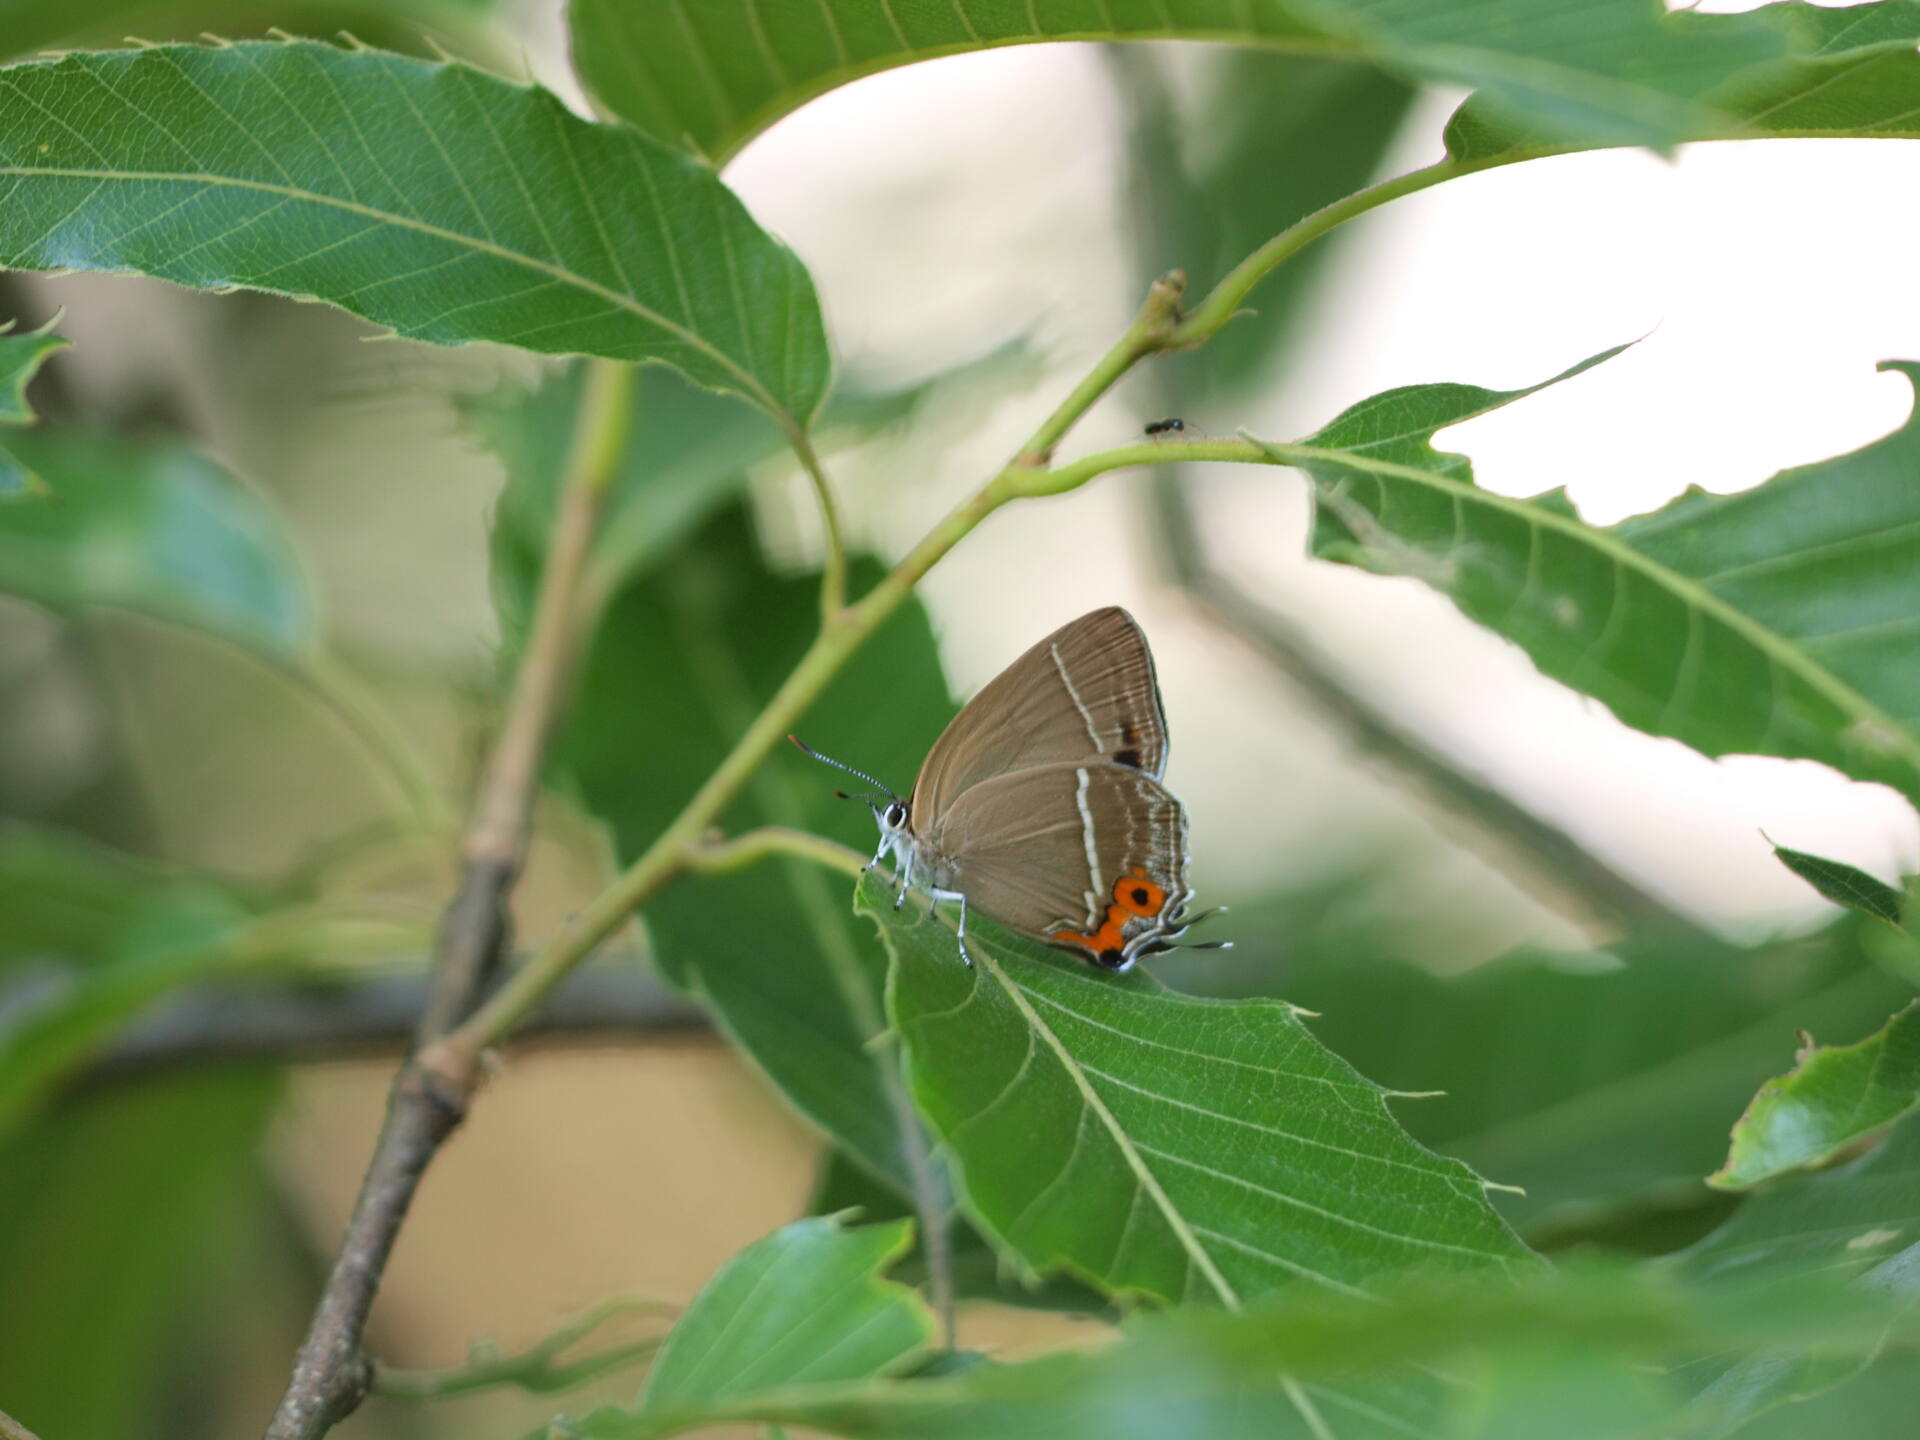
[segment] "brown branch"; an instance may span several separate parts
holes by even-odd
[[[0,1440],[38,1440],[33,1434],[4,1412],[0,1412]]]
[[[298,1062],[404,1052],[410,1045],[427,995],[426,975],[391,976],[322,992],[225,988],[183,995],[130,1029],[77,1079],[78,1086],[93,1086],[193,1066],[273,1061]],[[704,1014],[646,970],[618,967],[576,973],[519,1034],[532,1040],[630,1039],[701,1033],[708,1028]]]
[[[524,861],[542,754],[583,633],[575,613],[576,594],[602,502],[624,445],[629,407],[630,367],[592,361],[527,641],[502,729],[478,791],[463,845],[461,882],[443,917],[416,1044],[423,1050],[467,1016],[496,974],[509,942],[508,896]],[[365,1322],[395,1238],[427,1163],[463,1117],[476,1082],[475,1067],[434,1068],[416,1052],[395,1076],[386,1118],[337,1258],[267,1435],[268,1440],[314,1440],[357,1407],[367,1392],[371,1370],[360,1344]]]

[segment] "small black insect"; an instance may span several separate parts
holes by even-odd
[[[1145,427],[1145,434],[1149,437],[1154,437],[1166,434],[1184,431],[1185,427],[1185,421],[1177,416],[1148,423]]]

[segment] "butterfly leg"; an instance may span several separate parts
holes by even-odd
[[[914,853],[909,849],[901,869],[897,894],[893,908],[897,911],[902,907],[912,883]]]
[[[966,896],[963,892],[959,895],[960,905],[960,914],[957,935],[958,949],[961,960],[968,968],[972,968],[974,963],[965,943],[967,904]]]
[[[890,838],[883,834],[880,843],[873,856],[861,869],[860,874],[864,876],[877,866],[885,855],[891,843]]]
[[[964,892],[930,888],[929,893],[934,902],[954,900],[959,902],[960,908],[957,936],[960,960],[970,968],[975,964],[965,942],[967,907],[967,899]]]

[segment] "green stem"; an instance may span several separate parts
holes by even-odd
[[[678,1308],[661,1302],[623,1298],[604,1303],[518,1355],[474,1359],[464,1366],[440,1370],[408,1370],[375,1363],[372,1391],[383,1396],[419,1401],[443,1399],[512,1384],[537,1395],[566,1389],[652,1356],[663,1342],[660,1336],[623,1344],[570,1361],[561,1361],[562,1354],[612,1319],[635,1313],[674,1315]]]
[[[845,605],[846,593],[847,557],[838,507],[830,481],[806,431],[796,427],[787,430],[789,443],[814,488],[825,532],[826,552],[821,585],[821,607],[823,623],[831,624]]]
[[[1175,270],[1153,283],[1138,315],[1123,335],[1063,402],[1030,437],[1007,472],[1041,470],[1050,463],[1055,447],[1077,421],[1142,358],[1168,346],[1180,319],[1178,303],[1186,284],[1184,273]]]
[[[689,851],[685,858],[686,869],[695,873],[710,874],[726,873],[745,868],[775,854],[790,855],[836,869],[857,877],[866,863],[861,855],[849,848],[808,832],[784,826],[766,826],[745,832],[728,840],[702,845]]]
[[[332,712],[378,762],[385,777],[402,798],[415,826],[431,834],[444,836],[452,827],[452,817],[444,794],[388,710],[370,689],[332,656],[319,653],[294,666],[291,677]]]

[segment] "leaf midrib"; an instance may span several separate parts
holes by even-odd
[[[1138,1186],[1150,1195],[1183,1249],[1208,1281],[1223,1304],[1233,1311],[1240,1308],[1240,1297],[1221,1272],[1180,1210],[1174,1205],[1134,1143],[1077,1064],[1073,1056],[1029,1002],[1021,988],[1014,983],[991,953],[975,942],[980,964],[989,971],[1027,1022],[1029,1027],[1052,1051],[1082,1099],[1082,1104],[1097,1117],[1118,1148]]]
[[[1695,580],[1656,561],[1628,545],[1611,532],[1537,506],[1395,462],[1376,460],[1350,452],[1254,440],[1255,444],[1284,465],[1328,463],[1406,481],[1450,497],[1456,503],[1463,499],[1512,516],[1524,524],[1558,532],[1603,554],[1617,564],[1634,571],[1719,622],[1761,651],[1772,663],[1797,676],[1836,707],[1874,725],[1898,742],[1893,748],[1918,776],[1920,772],[1920,741],[1901,722],[1825,668],[1813,663],[1785,638],[1723,600]]]
[[[100,182],[178,184],[237,189],[325,207],[449,243],[520,266],[596,296],[671,333],[718,364],[740,383],[743,394],[790,431],[797,425],[792,416],[750,372],[702,336],[638,300],[568,268],[472,236],[386,210],[299,187],[204,172],[177,172],[14,165],[0,167],[0,176],[93,180]]]

